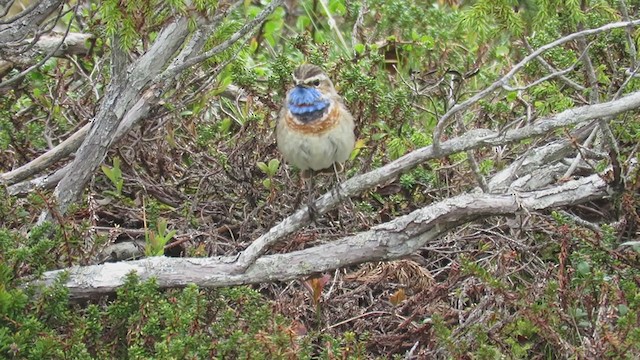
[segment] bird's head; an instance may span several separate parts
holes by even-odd
[[[330,106],[330,96],[336,94],[332,82],[324,72],[317,66],[309,64],[303,64],[296,69],[292,74],[295,87],[289,91],[287,103],[289,110],[295,115],[315,114],[314,118],[319,116]]]
[[[315,89],[324,94],[330,94],[335,92],[332,82],[319,66],[308,64],[303,64],[294,71],[292,75],[294,83],[297,87],[311,88]]]

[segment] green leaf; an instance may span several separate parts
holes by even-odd
[[[497,48],[496,46],[495,52],[496,56],[501,57],[506,57],[509,53],[509,47],[505,46],[498,46]]]
[[[220,126],[220,131],[224,133],[228,133],[230,130],[233,123],[233,121],[231,118],[227,117],[223,118],[225,119],[222,119],[219,126]]]
[[[362,149],[366,147],[366,144],[364,140],[360,139],[358,139],[355,144],[354,148],[350,155],[349,160],[353,160],[358,156]]]
[[[302,32],[306,29],[311,25],[311,21],[309,17],[305,15],[302,15],[298,17],[296,23],[296,29],[301,32]]]
[[[264,32],[265,36],[273,36],[275,32],[279,31],[281,29],[284,22],[282,19],[277,19],[275,20],[269,21],[265,23],[264,28]]]
[[[111,168],[106,165],[101,165],[101,168],[103,172],[107,177],[108,178],[113,182],[114,182],[113,176],[113,172]]]
[[[214,96],[218,95],[224,92],[232,82],[233,80],[231,74],[227,74],[227,76],[223,77],[218,83],[216,88],[212,91],[211,95]]]
[[[158,218],[157,223],[157,227],[158,233],[162,235],[163,234],[165,233],[167,228],[167,224],[166,220],[162,218]]]
[[[165,244],[171,239],[174,237],[177,232],[177,230],[170,230],[165,236],[166,241]]]
[[[280,164],[279,160],[274,158],[275,159],[270,160],[268,165],[269,173],[268,175],[272,176],[276,174],[279,168]]]
[[[41,81],[45,78],[44,77],[42,73],[38,71],[34,71],[30,73],[30,76],[32,80]]]
[[[257,16],[260,12],[262,10],[258,7],[253,5],[246,7],[246,16],[249,18],[253,18]],[[248,2],[249,4],[251,3],[249,2]]]
[[[629,307],[627,305],[623,304],[619,304],[618,307],[618,311],[620,316],[625,316],[629,311]]]
[[[335,16],[341,16],[345,14],[346,12],[346,8],[343,2],[343,0],[332,0],[329,4],[329,11]]]
[[[252,54],[253,53],[257,50],[259,44],[255,37],[250,39],[249,50]]]
[[[400,138],[393,138],[395,139],[391,139],[391,140],[388,144],[389,155],[391,159],[396,159],[400,157],[405,154],[406,150],[407,150],[403,140]]]
[[[314,39],[316,43],[321,44],[326,43],[325,33],[320,31],[318,31],[314,33]]]
[[[258,168],[264,173],[268,175],[269,171],[269,169],[266,163],[262,162],[258,162],[257,165]]]
[[[589,263],[583,261],[577,264],[577,272],[581,275],[589,275],[590,273],[590,267]]]
[[[426,45],[428,45],[432,47],[434,44],[434,39],[432,36],[426,35],[424,35],[420,37],[420,42]]]

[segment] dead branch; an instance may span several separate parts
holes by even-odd
[[[180,17],[168,25],[158,34],[158,38],[147,52],[139,58],[126,70],[127,76],[116,70],[114,77],[106,92],[104,100],[87,136],[78,151],[75,158],[70,167],[58,184],[54,193],[60,210],[63,214],[70,204],[77,200],[95,170],[103,160],[109,147],[113,142],[117,127],[125,114],[131,110],[140,99],[157,99],[155,92],[160,89],[148,87],[151,80],[163,70],[189,34],[187,17]],[[113,56],[113,64],[122,64],[124,55],[114,47]],[[51,215],[45,211],[39,218],[40,222],[48,220]],[[141,113],[143,115],[150,105],[149,100]]]
[[[58,55],[64,53],[63,46],[67,37],[69,34],[71,29],[72,21],[69,21],[64,32],[64,33],[57,43],[51,44],[45,42],[48,46],[48,48],[42,48],[39,50],[47,50],[47,51],[44,57],[16,75],[7,80],[0,83],[0,90],[4,90],[10,86],[19,82],[29,73],[45,64],[50,58]],[[30,59],[34,57],[28,53],[33,52],[33,46],[39,39],[42,35],[38,32],[31,41],[27,41],[27,45],[11,44],[4,44],[7,49],[10,49],[9,53],[18,50],[24,58],[25,55]],[[63,15],[62,8],[58,12],[57,17],[53,23],[57,22]],[[72,12],[77,12],[79,6],[78,2],[73,8]],[[42,30],[42,32],[46,32],[50,31],[53,25],[47,29]]]
[[[47,19],[50,15],[60,7],[63,2],[62,0],[45,0],[33,2],[31,6],[10,19],[0,20],[0,51],[5,50],[2,48],[9,44],[25,38],[31,33],[37,30],[41,23]]]
[[[396,259],[406,256],[441,236],[456,226],[472,221],[478,217],[512,214],[520,212],[532,212],[580,203],[608,195],[607,185],[600,175],[596,174],[543,190],[510,194],[463,194],[431,205],[372,228],[366,231],[318,246],[290,253],[262,256],[243,273],[238,273],[232,258],[178,258],[156,257],[139,260],[71,268],[47,272],[42,280],[36,281],[34,285],[50,285],[63,272],[68,272],[69,278],[66,284],[73,299],[93,298],[113,293],[124,281],[127,274],[134,271],[143,279],[155,278],[161,288],[181,287],[193,283],[201,287],[216,287],[272,281],[285,281],[311,274],[366,262]]]
[[[15,65],[25,66],[34,65],[37,54],[50,54],[55,57],[61,57],[69,55],[83,55],[89,53],[89,47],[86,41],[94,37],[91,34],[77,33],[70,32],[67,36],[57,33],[52,33],[43,35],[38,38],[34,38],[26,39],[19,43],[18,46],[32,46],[31,50],[12,56],[7,56],[0,60],[0,77],[12,69]]]
[[[353,177],[342,184],[338,196],[332,191],[325,194],[315,202],[316,209],[321,213],[325,213],[338,205],[341,201],[341,197],[352,197],[398,176],[402,173],[424,162],[438,157],[445,156],[486,146],[498,146],[545,134],[556,129],[577,124],[607,116],[613,116],[640,107],[640,92],[636,92],[618,100],[570,109],[527,126],[502,133],[486,129],[471,130],[461,136],[442,143],[440,150],[437,154],[433,146],[428,146],[414,151],[382,167],[365,174]],[[283,238],[309,224],[310,220],[307,206],[305,206],[272,228],[266,233],[257,239],[239,255],[238,263],[241,268],[246,268],[265,252],[267,248]],[[546,162],[545,166],[551,165]]]
[[[65,213],[70,204],[78,200],[85,186],[106,155],[108,149],[115,139],[118,127],[123,119],[128,116],[134,124],[146,115],[151,107],[159,102],[163,89],[170,88],[178,74],[188,67],[184,64],[193,65],[225,50],[254,30],[284,0],[274,0],[250,22],[253,27],[249,29],[244,26],[227,40],[204,54],[196,56],[204,42],[193,42],[179,53],[178,51],[184,45],[189,34],[189,18],[180,17],[164,27],[149,50],[129,66],[125,71],[115,71],[113,81],[109,84],[104,100],[89,132],[68,170],[58,184],[54,192],[60,212]],[[39,223],[50,219],[49,211],[45,211],[40,216]],[[117,58],[118,51],[114,51],[114,64],[123,63],[122,59]],[[205,19],[198,19],[202,26]]]
[[[92,123],[88,123],[68,138],[50,150],[24,165],[18,168],[3,174],[0,174],[0,181],[5,183],[11,185],[26,179],[38,173],[74,152],[79,147],[87,133]]]
[[[437,152],[440,150],[440,142],[444,129],[450,123],[449,119],[457,113],[467,109],[478,101],[484,98],[495,91],[507,85],[511,78],[527,64],[539,56],[546,51],[555,47],[586,36],[608,31],[619,28],[636,26],[640,24],[640,20],[633,20],[635,21],[611,23],[598,28],[585,30],[573,33],[542,46],[528,55],[516,65],[506,74],[491,85],[465,101],[450,108],[438,121],[433,133],[433,145]]]

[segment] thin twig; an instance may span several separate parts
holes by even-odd
[[[574,33],[558,39],[539,48],[527,56],[512,68],[508,73],[488,87],[478,93],[465,101],[456,105],[452,108],[440,118],[434,130],[433,137],[433,143],[434,149],[437,153],[441,151],[440,144],[444,129],[448,124],[450,119],[454,114],[467,109],[481,99],[487,96],[496,90],[507,84],[510,79],[528,63],[539,56],[546,51],[555,47],[574,40],[580,37],[596,34],[619,28],[626,27],[636,26],[640,24],[640,19],[628,22],[623,22],[611,23],[598,28],[585,30]]]
[[[563,74],[559,74],[557,77],[567,85],[579,92],[583,92],[587,90],[585,87],[577,83]],[[551,73],[559,73],[559,71],[557,70],[542,57],[540,56],[535,59]],[[529,43],[525,37],[523,37],[522,40],[528,52],[533,52],[534,50]]]
[[[582,62],[584,58],[587,53],[587,51],[591,44],[588,44],[586,48],[582,52],[579,58],[569,67],[562,70],[556,71],[537,80],[527,85],[518,87],[511,87],[507,85],[504,85],[503,88],[508,91],[523,91],[533,87],[557,77],[564,75],[574,70],[576,66]],[[541,60],[541,57],[537,58]]]
[[[65,40],[70,31],[72,22],[73,22],[73,16],[68,24],[64,34],[62,38],[55,48],[48,53],[44,58],[37,63],[18,74],[10,79],[0,83],[0,90],[6,88],[22,79],[31,72],[36,69],[40,67],[51,58],[55,55],[65,42]],[[74,8],[74,13],[76,13],[79,6],[80,2],[77,2]]]
[[[244,24],[242,28],[232,35],[226,40],[211,49],[200,55],[192,57],[181,63],[172,65],[164,72],[160,76],[159,82],[171,78],[175,76],[184,70],[224,51],[233,45],[238,40],[251,32],[255,31],[260,23],[261,24],[274,10],[278,6],[282,4],[283,0],[273,0],[270,4],[263,9],[254,19]]]

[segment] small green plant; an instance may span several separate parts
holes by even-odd
[[[122,286],[113,300],[103,304],[88,304],[85,308],[69,304],[69,291],[64,285],[68,278],[65,273],[49,287],[41,289],[41,296],[31,296],[31,292],[18,287],[10,267],[0,262],[0,359],[103,359],[108,358],[137,359],[192,359],[215,358],[244,359],[251,358],[264,359],[311,358],[316,351],[342,354],[344,359],[363,359],[365,348],[362,340],[351,334],[335,338],[325,334],[310,334],[298,341],[293,337],[290,322],[282,316],[272,312],[270,305],[257,291],[247,287],[224,288],[213,290],[199,289],[194,284],[179,290],[161,291],[154,279],[142,282],[135,273],[128,274]],[[325,346],[319,350],[313,346],[321,337]]]
[[[262,181],[262,185],[268,190],[272,190],[274,185],[273,178],[276,174],[279,168],[280,164],[279,159],[271,159],[267,164],[264,162],[258,162],[257,165],[260,170],[268,177]]]
[[[486,159],[480,162],[480,170],[482,174],[482,175],[486,175],[490,174],[493,169],[494,169],[495,165],[494,161],[490,159]]]
[[[117,156],[113,160],[113,165],[114,166],[110,167],[106,165],[102,165],[101,168],[103,172],[112,183],[116,189],[115,193],[109,192],[117,197],[121,197],[123,185],[124,182],[120,165],[120,160]]]
[[[404,155],[407,151],[408,150],[405,143],[403,139],[399,138],[395,138],[391,139],[388,144],[389,155],[391,159],[396,159]]]
[[[167,230],[167,221],[162,218],[157,219],[156,233],[152,230],[146,229],[145,234],[145,256],[162,256],[164,253],[164,248],[167,243],[171,240],[176,233],[176,230]]]
[[[360,202],[356,202],[356,207],[359,212],[362,212],[367,214],[371,214],[375,212],[375,209],[371,203],[367,201],[358,201]]]
[[[400,178],[400,182],[401,186],[405,189],[410,190],[415,186],[417,182],[415,177],[410,173],[406,173],[408,174],[402,174]]]

